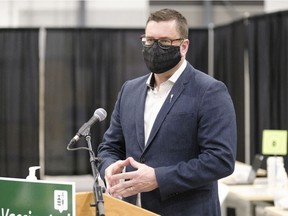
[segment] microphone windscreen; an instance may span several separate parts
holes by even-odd
[[[106,117],[107,116],[107,112],[102,108],[100,108],[96,109],[96,111],[94,112],[94,116],[97,118],[98,118],[99,121],[103,121]]]

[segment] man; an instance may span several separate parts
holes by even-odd
[[[140,205],[144,208],[161,215],[190,215],[216,216],[220,214],[217,180],[233,173],[236,151],[236,124],[234,108],[230,97],[225,85],[204,73],[193,68],[185,59],[189,44],[188,35],[188,27],[186,19],[176,10],[164,9],[151,14],[146,24],[145,34],[142,38],[144,60],[151,73],[145,76],[126,82],[119,93],[115,107],[111,117],[111,123],[103,138],[103,142],[99,145],[98,156],[101,160],[99,167],[102,178],[106,181],[107,190],[112,196],[121,198],[135,204],[137,200],[141,202]]]

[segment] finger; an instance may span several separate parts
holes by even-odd
[[[109,169],[110,173],[108,174],[112,175],[115,174],[120,173],[122,172],[125,166],[122,160],[120,160],[118,161],[108,167],[112,166],[111,167],[110,171]]]
[[[125,161],[120,160],[118,161],[117,161],[106,168],[105,172],[105,176],[106,175],[108,179],[115,174],[121,173],[125,167],[127,163],[126,159]]]
[[[105,176],[106,190],[106,191],[109,195],[110,193],[110,189],[111,187],[109,182]]]
[[[120,184],[118,183],[124,179],[118,178],[113,178],[113,176],[123,172],[123,169],[129,164],[129,160],[127,159],[125,160],[119,160],[112,164],[108,167],[106,168],[105,172],[105,176],[104,178],[106,182],[106,187],[108,192],[111,187],[117,184]]]
[[[130,163],[128,158],[124,160],[119,160],[115,162],[115,166],[116,164],[115,168],[118,168],[122,171],[124,167],[128,166],[129,164]]]
[[[137,194],[135,191],[133,186],[126,188],[121,195],[121,197],[127,197]]]
[[[124,183],[123,184],[119,184],[115,186],[112,187],[110,191],[110,194],[115,197],[127,197],[133,195],[137,193],[135,190],[135,188],[129,183],[130,184]]]
[[[140,163],[136,161],[131,157],[128,158],[130,164],[132,164],[130,165],[137,169],[139,169],[143,164]]]
[[[130,163],[129,158],[124,159],[126,160],[122,160],[122,165],[124,166],[128,166]]]
[[[111,176],[110,180],[111,182],[126,181],[130,180],[134,178],[135,178],[136,172],[137,171],[129,171],[131,172],[127,172],[116,174],[112,176]]]
[[[116,164],[114,164],[110,165],[107,169],[106,167],[105,173],[104,180],[105,178],[106,186],[109,192],[109,188],[114,185],[118,183],[116,182],[111,178],[116,171],[116,173],[118,172],[117,169],[118,169]]]

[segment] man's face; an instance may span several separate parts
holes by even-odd
[[[145,32],[145,37],[149,38],[158,39],[168,39],[172,40],[176,39],[181,38],[180,34],[178,33],[175,20],[170,20],[172,21],[163,21],[159,22],[153,21],[148,22]],[[184,39],[183,41],[179,40],[175,41],[174,40],[172,45],[179,46],[180,44],[180,48],[181,56],[185,58],[187,51],[188,51],[189,41],[188,39]]]

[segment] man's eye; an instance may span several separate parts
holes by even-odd
[[[159,41],[162,45],[171,45],[171,44],[170,40],[167,40],[163,39]]]

